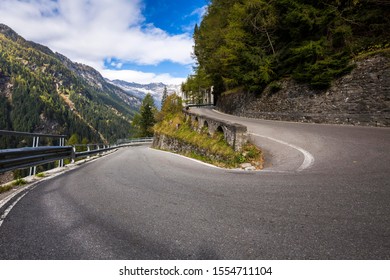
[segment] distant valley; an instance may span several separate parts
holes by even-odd
[[[119,139],[133,136],[133,130],[131,124],[134,114],[139,110],[142,100],[147,93],[151,93],[155,100],[156,106],[159,107],[165,84],[153,84],[143,85],[116,80],[110,81],[104,78],[98,71],[91,67],[83,64],[73,62],[63,55],[52,51],[47,47],[24,39],[6,25],[0,24],[0,129],[29,132],[73,135],[77,135],[80,141],[112,143]],[[168,92],[178,92],[181,86],[167,86]],[[5,139],[0,139],[0,145],[5,145]]]

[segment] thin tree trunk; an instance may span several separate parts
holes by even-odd
[[[266,28],[264,28],[266,34],[269,41],[270,45],[272,49],[273,55],[275,55],[275,51],[270,37],[268,32]]]

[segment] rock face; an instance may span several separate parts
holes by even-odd
[[[217,107],[224,112],[240,116],[277,120],[323,123],[380,126],[390,127],[390,58],[383,55],[378,55],[355,62],[357,67],[349,74],[336,80],[328,90],[314,90],[305,85],[298,84],[292,80],[285,80],[281,82],[281,90],[273,94],[268,87],[259,98],[253,94],[241,92],[220,97]]]

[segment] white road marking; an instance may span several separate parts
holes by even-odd
[[[185,159],[196,162],[203,165],[217,169],[226,170],[234,170],[232,169],[227,169],[216,166],[199,160],[195,159],[179,154],[170,151],[158,150],[160,149],[148,148],[154,151],[160,151],[158,152],[168,153],[175,156],[180,157],[184,159]]]
[[[300,167],[296,170],[299,171],[299,172],[311,167],[314,163],[315,160],[312,154],[302,148],[292,144],[286,142],[281,140],[266,136],[253,133],[249,133],[252,135],[264,138],[277,142],[281,144],[286,145],[297,150],[303,154],[304,158],[304,160]]]
[[[16,191],[2,200],[0,202],[0,208],[2,207],[9,201],[14,197],[19,194],[19,193],[23,191],[28,187],[30,186],[26,186],[25,188],[20,189],[17,191]]]
[[[9,213],[18,202],[29,192],[26,192],[26,193],[22,195],[13,203],[4,211],[3,215],[0,216],[0,228],[3,223],[3,222]]]
[[[195,159],[179,154],[169,151],[161,150],[153,148],[148,148],[154,151],[157,151],[170,154],[188,160],[192,161],[205,166],[220,170],[229,172],[248,173],[254,172],[265,173],[291,173],[291,171],[268,170],[263,170],[265,169],[259,170],[252,170],[248,171],[240,168],[225,168],[217,166]]]
[[[302,171],[306,169],[311,167],[314,163],[315,160],[313,155],[311,154],[307,151],[302,148],[284,141],[280,140],[270,137],[262,135],[251,133],[250,134],[260,137],[266,138],[273,141],[277,142],[281,144],[286,145],[297,150],[303,154],[304,156],[304,160],[300,167],[296,170],[298,171]],[[226,114],[221,112],[214,109],[211,110],[214,112],[223,115],[229,116],[231,117],[233,115]],[[241,118],[250,119],[250,118],[241,117]]]

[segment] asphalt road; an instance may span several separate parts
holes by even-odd
[[[268,162],[266,169],[260,172],[247,172],[212,168],[182,157],[143,146],[126,148],[55,178],[41,183],[29,192],[15,205],[0,227],[0,259],[390,259],[390,129],[303,124],[255,120],[233,117],[232,121],[247,124],[254,141],[266,151]],[[200,110],[205,114],[222,116],[209,110]]]

